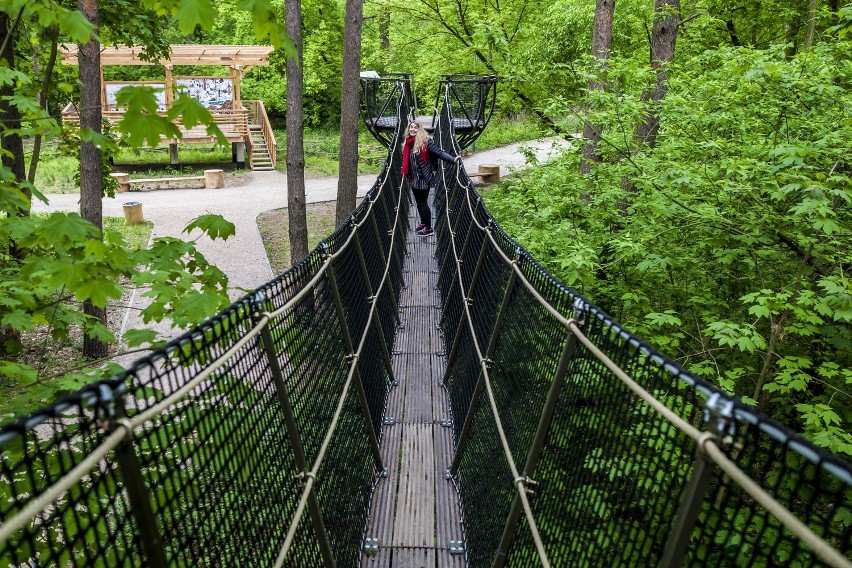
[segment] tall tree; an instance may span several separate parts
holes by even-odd
[[[639,142],[643,142],[652,148],[656,145],[656,138],[659,126],[658,105],[665,97],[667,90],[668,73],[667,68],[674,58],[677,35],[680,18],[680,0],[655,0],[654,7],[654,20],[650,47],[651,65],[656,74],[655,87],[644,94],[643,99],[649,103],[647,113],[643,120],[636,126],[635,137]]]
[[[355,207],[357,190],[359,115],[359,80],[361,45],[362,11],[362,0],[346,0],[345,14],[341,100],[339,171],[336,221],[339,226]]]
[[[598,62],[595,77],[589,82],[588,89],[591,93],[605,88],[604,76],[611,47],[615,0],[596,0],[592,41],[592,55]],[[592,161],[599,161],[598,147],[601,139],[600,127],[589,120],[585,120],[583,134],[584,141],[580,171],[584,175],[589,173]]]
[[[22,139],[20,135],[21,121],[21,115],[18,107],[10,102],[9,98],[15,94],[15,85],[11,83],[4,83],[0,89],[0,118],[2,118],[2,165],[10,169],[16,180],[23,180],[25,176],[25,165]],[[6,13],[0,13],[0,58],[8,69],[15,69],[15,37],[24,10],[22,6],[16,19],[12,22]],[[27,190],[22,188],[27,194]]]
[[[289,232],[291,263],[296,263],[308,254],[304,168],[304,147],[303,134],[304,126],[302,44],[302,17],[300,0],[286,0],[285,7],[286,30],[295,47],[296,57],[288,57],[286,67],[287,86],[286,105],[287,165],[287,177]]]
[[[80,213],[83,219],[87,220],[101,231],[103,227],[102,212],[102,164],[101,151],[88,133],[100,134],[102,130],[100,52],[100,43],[97,38],[99,22],[99,0],[78,0],[78,8],[95,28],[88,42],[78,44],[79,73],[81,86],[80,107],[81,148],[80,153]],[[107,344],[95,337],[84,334],[83,356],[89,358],[101,358],[107,356]],[[106,323],[106,309],[95,305],[91,300],[85,300],[82,308],[86,315],[104,324]]]

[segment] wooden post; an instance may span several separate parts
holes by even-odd
[[[113,177],[118,184],[119,187],[118,192],[125,192],[129,191],[129,174],[125,173],[111,173],[110,176]]]
[[[210,189],[217,189],[225,187],[223,170],[219,169],[212,169],[210,170],[204,170],[204,176],[205,188]]]
[[[230,68],[232,81],[233,94],[232,109],[236,110],[240,109],[242,105],[240,83],[241,76],[240,75],[239,66],[234,66]]]
[[[167,64],[165,67],[165,98],[166,110],[170,109],[173,101],[173,86],[172,65]]]
[[[144,222],[142,207],[142,202],[132,201],[123,204],[125,220],[127,224],[140,224]]]
[[[500,165],[484,164],[480,164],[478,167],[478,172],[480,175],[483,183],[498,183],[500,180]]]

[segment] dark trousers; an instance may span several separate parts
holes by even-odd
[[[428,199],[430,188],[422,189],[411,188],[414,195],[421,222],[424,225],[431,228],[431,211],[428,203]]]

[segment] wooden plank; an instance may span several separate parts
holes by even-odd
[[[203,176],[189,176],[187,177],[157,178],[141,179],[129,179],[127,183],[140,183],[170,182],[189,181],[193,181],[198,180],[202,181],[206,178]]]
[[[395,524],[391,546],[414,547],[434,547],[435,523],[435,495],[434,476],[432,464],[434,451],[432,434],[433,426],[422,424],[400,424],[403,431],[403,443]]]
[[[432,410],[433,383],[431,365],[431,358],[429,354],[409,354],[407,358],[408,364],[405,404],[403,419],[406,423],[425,423],[430,424],[434,422],[434,418]]]

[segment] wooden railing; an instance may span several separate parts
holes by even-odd
[[[277,163],[277,152],[276,139],[269,120],[264,104],[262,100],[255,100],[253,101],[244,101],[244,103],[250,107],[252,111],[252,123],[261,126],[263,137],[267,147],[273,168],[275,168]],[[248,148],[250,151],[250,142]]]
[[[243,142],[249,138],[249,111],[244,108],[231,110],[219,110],[209,109],[217,125],[228,140],[232,142]],[[163,136],[162,140],[171,143],[199,143],[216,142],[216,137],[209,134],[205,125],[197,125],[191,128],[184,128],[181,124],[176,124],[181,132],[181,138],[177,140],[169,140]],[[79,114],[74,104],[69,104],[63,109],[62,114],[63,121],[67,123],[79,124]],[[124,110],[116,109],[102,110],[102,116],[112,124],[116,124],[123,118]],[[165,116],[165,112],[160,112],[160,116]]]

